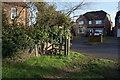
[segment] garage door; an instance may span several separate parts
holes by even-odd
[[[120,29],[118,29],[117,32],[117,37],[120,37]]]

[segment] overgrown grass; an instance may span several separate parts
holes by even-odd
[[[76,72],[74,72],[70,75],[67,76],[67,78],[107,78],[105,79],[109,78],[108,79],[116,78],[120,78],[120,74],[118,70],[117,64],[113,61],[109,60],[97,59],[96,59],[92,60],[93,61],[86,63],[88,64],[81,64],[82,68],[81,66],[81,69]]]
[[[7,61],[3,61],[3,77],[6,78],[41,78],[49,76],[53,76],[58,73],[62,71],[64,68],[64,67],[69,65],[75,62],[79,62],[77,61],[81,59],[86,60],[86,57],[78,53],[71,53],[69,56],[59,55],[60,56],[56,55],[52,56],[48,55],[46,55],[38,57],[33,57],[35,58],[28,59],[23,63],[15,63]],[[17,75],[14,75],[15,74]]]
[[[72,53],[68,56],[60,55],[56,55],[50,56],[52,55],[46,55],[25,60],[23,63],[7,61],[8,60],[3,60],[3,78],[44,78],[60,76],[63,77],[72,78],[76,77],[81,78],[86,77],[90,78],[101,77],[109,77],[114,76],[112,77],[116,77],[120,76],[116,73],[114,73],[115,72],[117,68],[116,65],[118,63],[109,60],[95,59],[90,58],[83,55],[79,53],[75,52],[70,52]],[[115,74],[109,73],[112,72]],[[69,74],[66,73],[70,72],[69,73]],[[66,74],[68,75],[63,75]],[[106,74],[103,74],[104,73]]]
[[[103,41],[105,41],[111,38],[111,36],[103,36]]]

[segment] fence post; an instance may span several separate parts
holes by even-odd
[[[67,37],[65,35],[65,41],[64,48],[65,50],[64,55],[67,55]]]
[[[35,48],[35,56],[38,56],[38,48],[36,43]]]
[[[68,35],[67,44],[67,48],[68,50],[67,53],[68,51],[67,55],[69,55],[70,49],[70,37]]]
[[[59,50],[59,54],[62,54],[61,49],[62,51],[62,35],[60,35],[60,39]]]
[[[70,47],[70,39],[68,35],[65,37],[65,55],[69,55]]]

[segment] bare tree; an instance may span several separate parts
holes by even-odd
[[[74,5],[72,4],[73,2],[64,3],[64,5],[63,3],[64,9],[63,10],[59,10],[64,13],[68,16],[69,16],[73,13],[78,10],[80,10],[89,4],[86,2],[85,1],[85,0],[81,1],[83,2],[77,2],[79,3]]]
[[[73,6],[68,12],[64,13],[69,16],[72,15],[70,14],[74,12],[79,9],[80,9],[88,3],[85,3],[85,0],[83,0],[83,1],[79,3],[80,4]]]
[[[81,0],[81,2],[50,2],[50,4],[58,6],[58,11],[63,13],[67,15],[67,16],[71,16],[69,17],[74,20],[75,17],[79,17],[78,13],[77,15],[75,14],[76,12],[81,10],[84,9],[88,9],[88,7],[91,2],[86,2],[86,0]]]

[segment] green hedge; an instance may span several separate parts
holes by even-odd
[[[2,42],[3,40],[2,45],[2,56],[5,57],[9,57],[14,55],[18,50],[22,50],[28,48],[33,45],[33,43],[32,39],[29,38],[28,33],[29,31],[21,26],[15,26],[15,27],[11,25],[4,25],[3,28],[2,32],[3,34],[3,38]]]

